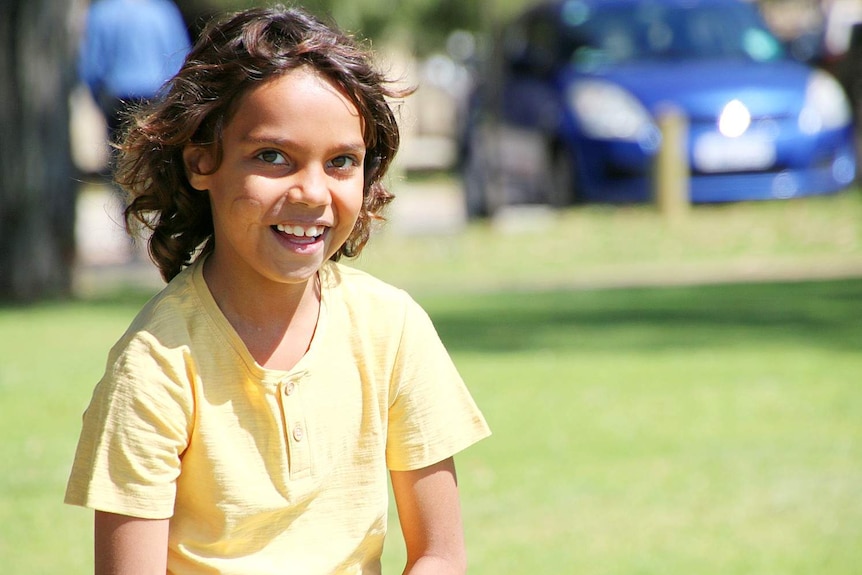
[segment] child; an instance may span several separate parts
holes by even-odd
[[[126,212],[127,223],[142,222],[152,230],[149,251],[169,285],[147,304],[111,352],[105,373],[87,408],[65,502],[95,508],[95,573],[379,574],[390,478],[407,550],[406,573],[463,573],[466,565],[453,455],[490,433],[425,313],[403,292],[336,262],[359,253],[379,212],[391,199],[381,181],[399,143],[397,125],[385,97],[395,96],[354,41],[297,9],[274,8],[243,11],[207,28],[155,107],[136,121],[121,146],[116,178],[134,197]]]

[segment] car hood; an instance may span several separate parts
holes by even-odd
[[[804,103],[806,87],[811,71],[807,66],[791,61],[783,61],[766,63],[735,61],[683,61],[671,64],[664,62],[643,62],[614,67],[587,74],[571,69],[567,74],[567,82],[576,82],[585,78],[602,79],[623,86],[654,113],[665,105],[674,105],[682,109],[693,121],[715,119],[729,100],[738,99],[744,103],[753,117],[784,117],[798,114]]]

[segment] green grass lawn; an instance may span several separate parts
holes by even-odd
[[[711,574],[852,574],[862,565],[862,422],[862,329],[862,280],[677,288],[493,293],[421,297],[495,431],[493,436],[458,457],[472,573]],[[78,431],[80,414],[101,371],[105,353],[143,301],[138,296],[0,311],[0,459],[0,549],[4,574],[87,573],[91,568],[91,512],[61,505],[62,492]],[[395,574],[402,551],[395,534],[386,548],[386,572]]]
[[[862,561],[862,502],[858,487],[862,482],[862,328],[862,281],[497,295],[427,300],[441,332],[489,418],[496,435],[460,457],[473,573],[742,574],[856,574]]]
[[[862,279],[606,289],[569,289],[633,278],[632,271],[656,274],[643,283],[678,283],[691,268],[751,269],[788,261],[804,278],[808,265],[835,260],[854,262],[862,253],[862,197],[858,192],[824,199],[700,208],[681,227],[662,226],[648,209],[587,207],[564,212],[530,230],[500,232],[485,222],[450,237],[377,237],[358,265],[410,289],[429,311],[495,433],[457,457],[472,574],[767,575],[852,575],[862,566]],[[54,574],[75,575],[92,572],[91,512],[62,505],[62,496],[84,409],[108,352],[148,295],[122,292],[74,302],[0,308],[0,570],[13,575]],[[402,554],[395,517],[384,557],[385,574],[399,573]]]

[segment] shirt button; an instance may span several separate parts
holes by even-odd
[[[290,381],[289,381],[284,385],[283,390],[284,395],[288,396],[292,395],[295,390],[295,386],[294,382]]]
[[[293,438],[298,442],[302,441],[304,434],[303,428],[301,426],[297,425],[293,430]]]

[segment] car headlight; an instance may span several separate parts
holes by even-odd
[[[655,132],[655,126],[651,117],[647,110],[632,94],[616,84],[603,81],[586,80],[575,83],[569,90],[569,102],[585,134],[594,139],[611,139],[640,142]]]
[[[852,120],[851,108],[842,88],[838,82],[829,74],[820,70],[815,70],[810,76],[806,91],[805,102],[799,116],[798,121],[800,130],[807,134],[815,134],[821,131],[842,128],[850,124]]]

